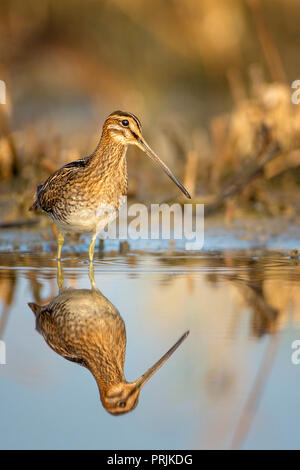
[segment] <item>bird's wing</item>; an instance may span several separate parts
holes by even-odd
[[[86,157],[69,163],[65,165],[61,168],[53,173],[45,182],[37,187],[36,198],[34,203],[30,209],[35,210],[39,208],[46,212],[51,212],[57,201],[60,197],[60,193],[61,189],[65,187],[66,181],[76,172],[87,165],[89,157]]]
[[[63,336],[60,328],[57,324],[52,311],[51,306],[47,306],[43,308],[36,321],[36,328],[38,332],[42,335],[47,343],[55,352],[63,357],[68,360],[79,364],[86,367],[86,363],[84,359],[76,355],[66,340]]]

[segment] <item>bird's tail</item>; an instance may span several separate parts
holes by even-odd
[[[38,304],[31,302],[29,303],[28,304],[28,305],[31,309],[35,315],[36,317],[41,311],[41,306],[38,305]]]
[[[29,211],[36,211],[38,208],[38,204],[36,200],[31,206],[30,205]]]

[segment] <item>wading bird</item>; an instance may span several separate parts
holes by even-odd
[[[116,111],[109,115],[104,124],[101,138],[94,152],[86,157],[67,164],[55,172],[42,184],[37,187],[36,198],[30,210],[42,209],[58,226],[58,249],[57,256],[60,260],[65,232],[93,233],[89,249],[89,258],[92,263],[96,237],[110,221],[114,219],[127,193],[127,171],[126,152],[128,145],[132,144],[137,146],[159,165],[189,199],[189,193],[166,165],[154,152],[146,142],[141,133],[141,124],[138,118],[129,112]]]
[[[188,335],[188,331],[180,338],[166,354],[143,374],[140,378],[133,382],[127,382],[124,376],[124,366],[126,346],[126,331],[124,322],[118,311],[110,301],[102,295],[91,277],[92,289],[61,288],[58,295],[47,305],[41,306],[35,303],[28,304],[36,317],[36,328],[51,348],[57,353],[69,360],[77,363],[89,369],[96,381],[98,386],[102,403],[105,409],[110,413],[116,415],[127,413],[136,407],[141,389],[150,378],[168,359]]]

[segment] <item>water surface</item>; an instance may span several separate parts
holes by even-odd
[[[6,342],[6,365],[0,365],[1,380],[0,397],[1,403],[0,440],[2,449],[129,449],[276,448],[299,448],[300,440],[298,430],[299,410],[300,366],[291,364],[292,342],[300,338],[300,267],[297,256],[284,251],[237,251],[186,253],[172,249],[154,253],[130,251],[122,254],[117,251],[108,251],[95,258],[95,282],[98,289],[118,310],[125,324],[127,339],[125,374],[127,380],[134,381],[163,354],[188,329],[190,334],[169,360],[149,381],[141,391],[139,403],[133,411],[123,416],[111,416],[102,406],[95,380],[88,370],[63,358],[52,350],[35,328],[35,317],[26,303],[33,302],[45,305],[58,294],[56,260],[51,252],[34,253],[28,252],[0,253],[1,338]],[[64,285],[78,289],[91,289],[86,253],[66,256],[63,261]]]

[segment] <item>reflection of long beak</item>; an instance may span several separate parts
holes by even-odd
[[[174,352],[180,345],[188,335],[190,331],[186,331],[176,343],[163,355],[161,359],[157,361],[154,365],[135,382],[136,386],[135,389],[140,389],[161,366],[167,361]]]
[[[187,198],[191,199],[191,196],[182,184],[176,177],[173,173],[166,165],[155,153],[149,146],[141,136],[137,142],[137,146],[141,148],[146,154],[160,166],[171,179],[180,189],[185,195]]]

